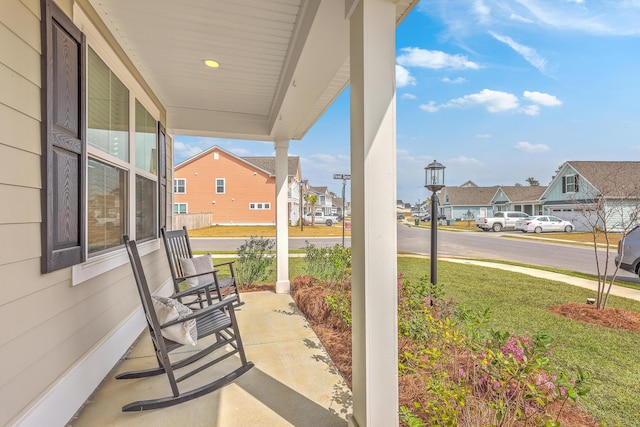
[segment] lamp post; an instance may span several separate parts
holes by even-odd
[[[344,249],[345,237],[345,193],[346,181],[350,179],[350,174],[334,174],[333,177],[335,179],[342,179],[343,183],[342,184],[342,236],[342,246]]]
[[[435,160],[425,167],[425,188],[432,191],[431,202],[431,236],[430,273],[430,283],[434,286],[437,282],[437,228],[438,206],[438,197],[436,193],[444,187],[444,172],[445,166]]]

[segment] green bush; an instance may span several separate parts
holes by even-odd
[[[236,279],[240,288],[253,285],[262,282],[271,274],[273,262],[275,255],[273,252],[275,245],[275,240],[261,237],[251,236],[245,243],[238,248],[237,257]]]
[[[306,252],[304,269],[306,274],[314,276],[323,281],[334,283],[341,283],[350,279],[351,269],[351,249],[342,247],[337,244],[333,247],[321,248],[317,247],[313,244],[306,242],[305,250]]]

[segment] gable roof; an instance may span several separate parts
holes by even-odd
[[[539,200],[541,196],[547,188],[546,186],[500,186],[506,196],[510,202],[514,202],[535,201]]]
[[[175,171],[215,151],[219,151],[224,153],[229,156],[234,157],[253,167],[258,169],[272,176],[275,176],[275,156],[248,156],[240,157],[218,146],[214,145],[208,149],[203,151],[180,163],[174,167]],[[288,156],[288,176],[295,176],[300,166],[300,161],[298,156]]]
[[[640,161],[567,161],[562,165],[554,178],[548,188],[552,187],[556,184],[561,181],[567,169],[571,168],[581,176],[590,185],[597,191],[606,197],[640,197]],[[542,197],[546,197],[546,190]]]
[[[271,175],[275,175],[275,164],[276,158],[273,156],[242,156],[241,159],[246,161],[267,172]],[[296,176],[300,164],[298,156],[288,156],[288,176]]]
[[[640,181],[640,162],[636,161],[572,161],[567,163],[572,167],[595,188],[606,196],[619,197],[627,196],[635,193],[636,196],[640,196],[637,192]]]
[[[448,198],[450,205],[461,206],[490,206],[493,198],[499,186],[492,186],[490,187],[445,187],[444,190]]]

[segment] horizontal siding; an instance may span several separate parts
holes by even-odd
[[[40,191],[42,187],[41,168],[41,83],[40,0],[0,0],[0,131],[0,199],[3,208],[0,215],[0,274],[3,291],[0,295],[0,323],[6,327],[0,328],[0,383],[0,425],[6,425],[23,413],[107,336],[118,328],[140,305],[130,267],[126,264],[76,286],[72,286],[72,268],[67,268],[47,274],[40,274],[41,250],[41,212]],[[144,257],[143,261],[154,289],[170,278],[165,252],[161,249]],[[74,8],[72,0],[55,0],[68,13]],[[158,101],[161,118],[166,115]],[[171,180],[167,188],[171,192]]]
[[[36,154],[41,154],[40,127],[40,121],[24,114],[3,104],[0,103],[0,145],[16,148]]]
[[[3,209],[0,209],[0,224],[14,224],[41,223],[40,200],[40,190],[36,188],[20,187],[0,184],[0,200],[2,200]]]
[[[187,183],[187,194],[174,194],[174,203],[188,203],[189,213],[198,213],[209,212],[213,213],[213,224],[275,223],[276,212],[275,179],[262,171],[249,165],[243,161],[220,150],[218,160],[214,159],[212,152],[189,163],[175,172],[175,178],[185,178]],[[225,179],[226,188],[224,194],[215,194],[215,181],[218,177]],[[271,210],[249,210],[249,203],[271,203]]]

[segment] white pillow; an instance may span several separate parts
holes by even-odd
[[[179,258],[185,276],[189,276],[201,273],[210,272],[214,270],[211,254],[190,258]],[[205,274],[187,279],[188,286],[192,287],[208,283],[213,283],[214,281],[213,273],[209,274]]]
[[[194,312],[192,310],[175,299],[156,296],[152,297],[154,307],[159,321],[161,325],[174,320],[179,320]],[[197,328],[195,319],[191,319],[179,324],[173,325],[161,330],[163,337],[184,345],[190,345],[195,346],[197,342]]]

